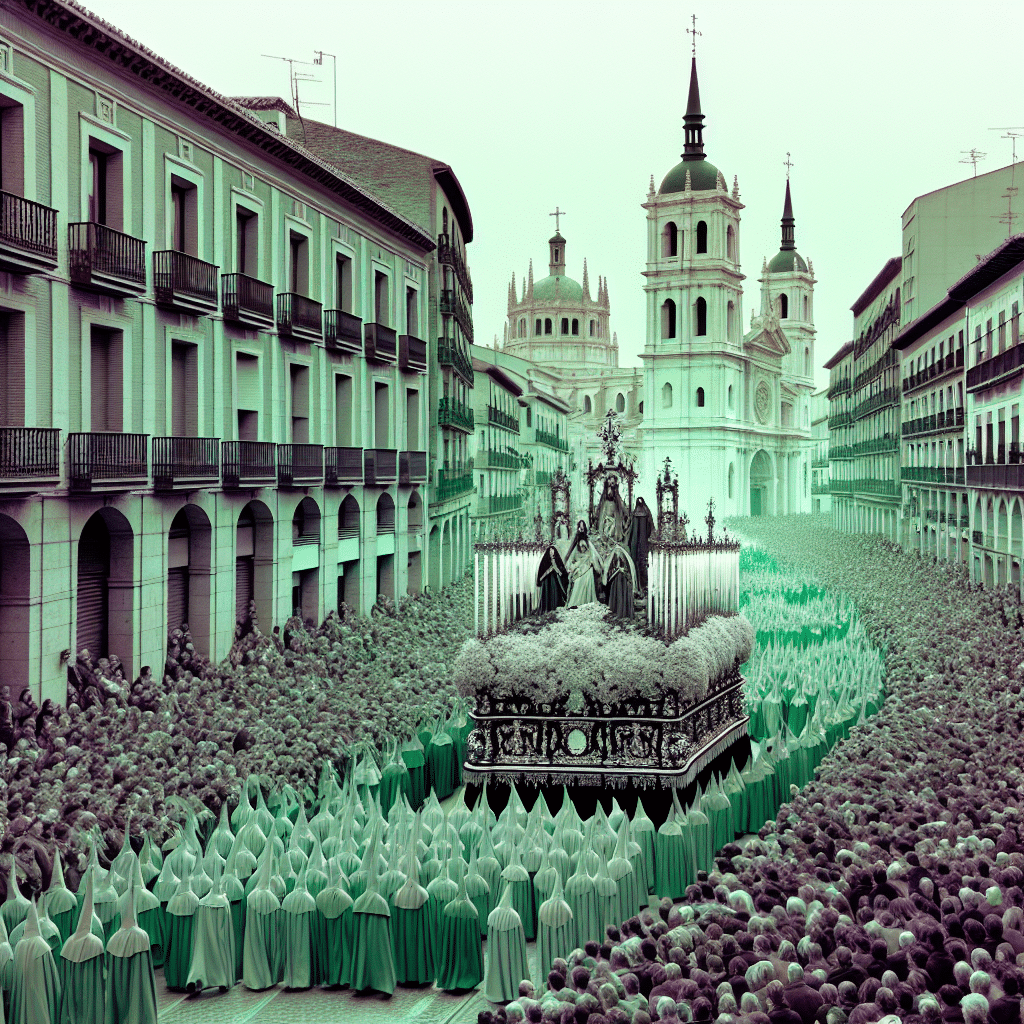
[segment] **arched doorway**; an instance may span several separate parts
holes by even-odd
[[[761,449],[754,456],[751,462],[749,475],[750,483],[750,515],[755,516],[767,515],[771,514],[772,478],[771,461],[766,451]]]
[[[10,689],[10,699],[16,702],[29,683],[30,589],[30,544],[22,527],[13,519],[5,515],[0,515],[0,678]]]
[[[86,523],[79,538],[78,556],[76,648],[78,654],[88,649],[93,661],[116,654],[129,675],[133,648],[132,620],[133,602],[133,566],[134,532],[124,515],[113,508],[105,507],[94,514]]]
[[[251,602],[255,602],[256,615],[266,630],[271,629],[273,624],[274,561],[273,556],[273,515],[262,501],[251,501],[243,508],[238,518],[236,530],[236,575],[235,600],[236,622],[242,624],[249,622]]]
[[[210,655],[211,535],[211,525],[207,514],[198,506],[189,504],[178,511],[171,523],[168,542],[167,607],[167,633],[187,623],[197,652]]]
[[[319,506],[313,498],[306,496],[298,503],[292,516],[292,543],[293,547],[290,614],[315,624],[319,621],[319,582],[321,527],[321,514]]]
[[[441,532],[438,526],[434,525],[430,530],[428,542],[429,574],[430,586],[436,592],[443,586],[441,572],[440,538]]]

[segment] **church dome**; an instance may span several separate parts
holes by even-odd
[[[533,289],[533,301],[554,301],[556,298],[571,302],[581,302],[583,297],[583,290],[581,284],[566,276],[551,275],[535,283]]]
[[[690,172],[692,191],[708,191],[717,189],[719,170],[705,158],[697,161],[683,160],[670,170],[663,180],[659,189],[659,194],[679,193],[685,191],[686,172]]]
[[[808,268],[806,262],[793,248],[789,250],[780,250],[768,264],[768,271],[772,273],[791,272],[797,271],[806,272]]]

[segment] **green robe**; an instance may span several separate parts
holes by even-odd
[[[371,989],[391,995],[397,983],[390,913],[386,900],[372,888],[362,894],[353,906],[354,929],[352,951],[352,974],[350,983],[355,992]]]
[[[463,885],[457,898],[448,903],[443,914],[440,940],[437,956],[437,986],[444,991],[453,991],[476,988],[485,978],[481,938],[476,908],[470,900]]]
[[[106,1024],[158,1024],[157,1000],[152,958],[149,950],[143,950],[127,957],[110,956],[106,993]]]
[[[105,959],[102,954],[81,962],[62,961],[63,979],[59,1020],[59,1024],[105,1024]]]

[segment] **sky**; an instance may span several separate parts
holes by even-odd
[[[90,9],[223,95],[289,95],[288,65],[265,54],[312,61],[317,50],[337,55],[337,125],[445,161],[452,166],[469,200],[476,234],[468,252],[474,287],[474,329],[480,345],[502,337],[511,273],[520,285],[532,257],[536,279],[545,276],[556,206],[568,212],[561,222],[569,275],[580,281],[586,256],[594,295],[598,275],[606,276],[621,365],[637,365],[646,330],[642,272],[646,259],[646,194],[652,173],[657,184],[680,159],[691,53],[690,14],[697,15],[697,56],[707,158],[732,182],[737,175],[741,199],[740,258],[745,277],[743,324],[759,309],[761,260],[778,252],[788,151],[798,250],[814,264],[817,384],[828,384],[822,364],[852,335],[851,305],[888,258],[901,252],[900,215],[915,197],[972,175],[963,153],[974,148],[984,153],[980,173],[1012,163],[1008,127],[1024,133],[1024,93],[1013,45],[1024,29],[1024,3],[873,2],[679,3],[444,0],[409,2],[178,0],[173,4],[119,0],[85,0]],[[332,61],[321,66],[298,67],[318,79],[300,84],[304,116],[329,123],[334,119]],[[1017,143],[1017,159],[1024,159],[1024,136]]]

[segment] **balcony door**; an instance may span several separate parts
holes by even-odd
[[[16,313],[0,313],[0,426],[24,426],[25,412],[25,350],[24,315]]]
[[[91,403],[90,432],[121,432],[123,428],[123,387],[122,332],[92,325],[90,331],[90,397]]]
[[[194,437],[198,435],[198,402],[197,349],[195,345],[174,341],[172,345],[171,362],[172,435],[178,437]]]

